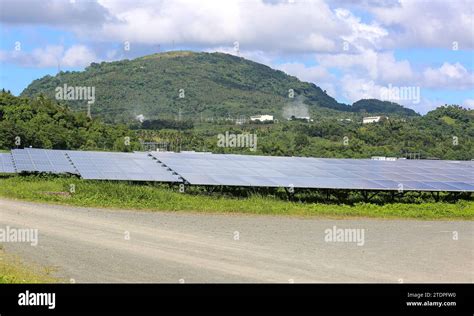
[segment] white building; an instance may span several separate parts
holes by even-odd
[[[396,157],[392,157],[376,156],[372,156],[371,159],[374,160],[391,161],[396,161],[397,159]]]
[[[273,121],[274,119],[272,115],[258,115],[256,116],[251,116],[250,119],[252,121],[261,121],[259,122]]]
[[[363,120],[363,124],[374,123],[380,122],[384,117],[382,116],[375,116],[371,117],[364,117]]]

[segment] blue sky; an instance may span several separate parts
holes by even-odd
[[[327,1],[321,0],[262,1],[256,0],[175,0],[171,1],[85,0],[3,0],[0,5],[0,86],[18,95],[32,81],[48,74],[55,75],[59,70],[82,70],[92,62],[110,61],[137,57],[160,51],[187,49],[198,51],[217,51],[239,55],[284,71],[305,81],[314,82],[339,101],[349,104],[363,98],[381,98],[381,91],[389,87],[414,87],[420,89],[420,101],[413,98],[389,99],[423,113],[443,104],[457,104],[474,109],[474,4],[467,0],[438,1],[410,0],[364,0],[360,1],[340,0]]]

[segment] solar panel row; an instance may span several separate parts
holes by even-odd
[[[78,174],[72,163],[66,155],[66,151],[58,150],[48,150],[27,148],[29,149],[15,149],[11,151],[17,172],[39,172],[59,174],[63,174],[67,173],[74,174]]]
[[[83,179],[106,180],[150,181],[167,182],[183,182],[180,178],[171,171],[163,167],[154,159],[145,153],[122,153],[100,152],[71,151],[67,150],[51,150],[27,148],[28,149],[13,149],[11,155],[8,154],[14,168],[12,172],[23,172],[30,173],[35,172],[59,174],[63,174],[67,173],[80,175]],[[2,169],[4,164],[2,159]]]
[[[196,185],[255,186],[280,187],[345,189],[430,191],[474,191],[474,162],[465,162],[407,160],[385,161],[362,159],[330,159],[318,158],[230,155],[224,154],[220,155],[197,153],[163,153],[157,152],[151,154],[191,184]]]
[[[184,181],[193,185],[278,187],[374,190],[437,191],[461,191],[474,192],[474,163],[469,161],[401,160],[391,161],[360,159],[339,159],[292,157],[274,157],[186,152],[179,153],[163,152],[144,153],[140,152],[128,153],[93,152],[33,149],[13,150],[11,154],[0,154],[0,172],[38,172],[79,174],[83,179],[106,180],[180,182]]]
[[[86,179],[103,180],[117,180],[140,181],[177,182],[182,182],[179,178],[166,168],[162,167],[157,161],[153,159],[145,153],[121,153],[99,152],[90,152],[68,151],[67,154],[71,159],[79,172],[82,178]]]

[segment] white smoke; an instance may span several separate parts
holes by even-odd
[[[287,103],[283,109],[283,114],[282,116],[287,119],[289,119],[292,117],[298,118],[309,117],[309,110],[307,105],[303,103],[304,99],[302,96],[298,96],[291,101]]]
[[[137,120],[141,123],[143,123],[145,119],[145,116],[142,114],[140,114],[136,116],[136,120]]]

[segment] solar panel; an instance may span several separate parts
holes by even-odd
[[[461,162],[426,160],[405,160],[385,161],[365,159],[339,159],[323,158],[283,157],[219,154],[152,152],[153,156],[178,174],[190,184],[203,185],[252,186],[310,188],[382,190],[445,191],[465,191],[474,192],[474,163],[465,161]]]
[[[184,152],[180,153],[162,152],[144,153],[140,152],[130,153],[92,152],[32,149],[14,149],[11,154],[0,154],[0,173],[29,172],[39,172],[80,174],[83,179],[108,180],[178,182],[185,181],[194,185],[245,186],[311,188],[369,190],[440,191],[474,192],[474,162],[470,161],[407,160],[401,159],[393,161],[362,159],[342,159],[295,157],[278,157]]]
[[[12,157],[10,153],[0,153],[0,173],[15,173],[16,171],[14,166]]]
[[[67,154],[79,172],[82,178],[94,180],[113,180],[136,181],[180,182],[183,182],[178,176],[174,175],[171,171],[164,167],[146,153],[125,153],[68,151]]]
[[[63,174],[67,173],[74,174],[78,173],[69,159],[66,154],[66,151],[60,150],[51,150],[27,148],[25,149],[16,149],[12,150],[12,156],[17,172],[37,172],[44,173]]]

